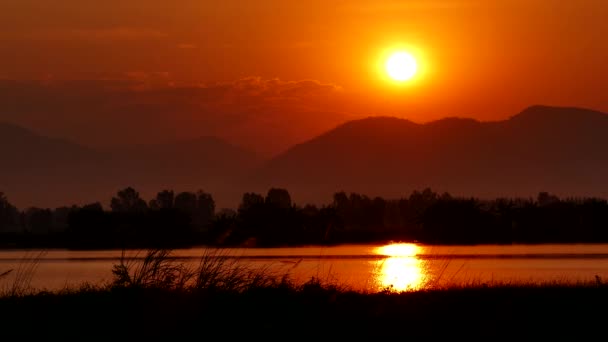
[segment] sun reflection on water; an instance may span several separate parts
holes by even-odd
[[[420,247],[414,244],[403,243],[392,244],[376,248],[373,253],[386,256],[386,258],[381,260],[375,261],[375,281],[377,290],[403,291],[419,289],[423,287],[426,277],[425,270],[421,260],[415,256],[420,252]]]

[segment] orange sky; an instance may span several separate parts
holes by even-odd
[[[608,84],[608,1],[512,0],[399,1],[395,0],[361,1],[316,0],[300,1],[274,0],[175,0],[54,0],[3,0],[0,4],[0,78],[13,80],[122,79],[139,82],[149,87],[173,87],[236,82],[253,77],[284,82],[308,80],[333,87],[338,91],[314,99],[314,111],[358,116],[386,114],[402,116],[420,122],[448,116],[467,116],[484,120],[508,118],[530,104],[580,106],[608,112],[608,100],[605,95]],[[418,54],[424,70],[418,80],[406,86],[397,86],[383,81],[374,66],[384,51],[395,46],[409,46]],[[343,117],[313,117],[333,124]],[[43,127],[41,121],[32,117],[23,123]]]

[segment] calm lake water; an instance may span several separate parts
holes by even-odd
[[[241,264],[255,268],[263,268],[280,275],[288,273],[294,281],[302,282],[314,277],[344,285],[356,290],[375,291],[390,288],[397,290],[414,290],[439,285],[502,282],[538,282],[553,281],[566,282],[595,281],[597,276],[608,280],[608,244],[511,245],[445,246],[435,246],[416,244],[392,244],[388,245],[347,245],[326,247],[215,249],[204,247],[174,250],[173,254],[178,261],[195,265],[204,254],[220,255]],[[76,286],[84,282],[99,284],[110,281],[112,266],[120,261],[121,251],[19,250],[2,250],[0,254],[0,273],[13,269],[8,275],[0,279],[0,287],[10,286],[18,274],[32,274],[30,286],[39,289],[59,289],[69,286]],[[126,251],[126,256],[137,260],[145,255],[145,251]],[[35,257],[40,257],[33,272],[24,272]]]

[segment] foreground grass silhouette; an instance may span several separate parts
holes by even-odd
[[[169,251],[150,251],[140,264],[124,260],[113,268],[115,277],[111,284],[96,286],[84,285],[80,288],[53,292],[20,291],[4,294],[0,299],[0,323],[2,337],[75,339],[82,340],[113,339],[154,340],[184,338],[211,339],[262,338],[266,340],[281,340],[367,338],[397,337],[406,341],[413,337],[458,336],[488,339],[573,336],[580,338],[604,333],[608,300],[608,287],[598,277],[595,282],[572,285],[556,283],[518,285],[502,284],[455,286],[438,289],[399,293],[385,291],[377,293],[355,292],[314,278],[302,285],[291,282],[288,274],[279,276],[259,271],[251,271],[216,255],[203,256],[198,267],[189,269],[171,259]]]

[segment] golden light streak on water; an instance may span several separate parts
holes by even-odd
[[[377,290],[384,290],[401,292],[411,290],[417,290],[424,286],[426,278],[426,273],[421,260],[416,257],[420,250],[418,246],[414,244],[401,243],[399,244],[391,244],[376,248],[373,253],[386,256],[385,259],[374,261],[375,271],[375,280]]]

